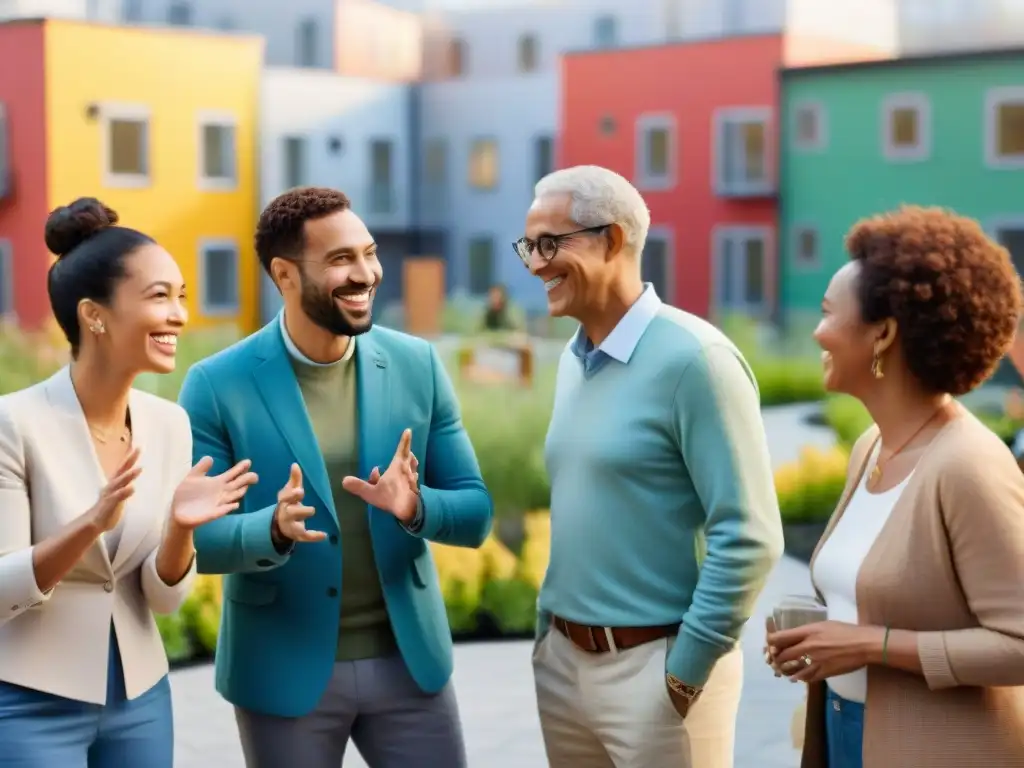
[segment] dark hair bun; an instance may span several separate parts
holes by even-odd
[[[95,198],[84,197],[76,200],[69,205],[60,207],[50,213],[45,226],[45,242],[48,249],[59,257],[65,256],[86,240],[108,227],[115,225],[119,219],[116,212]]]

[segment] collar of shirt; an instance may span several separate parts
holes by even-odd
[[[285,314],[283,310],[279,313],[279,319],[280,329],[285,346],[289,354],[295,359],[304,364],[316,367],[328,367],[351,359],[354,355],[355,343],[355,337],[350,337],[346,350],[341,359],[330,363],[317,363],[301,352],[288,333],[285,321]]]
[[[607,337],[596,348],[587,337],[582,326],[577,330],[571,345],[572,352],[583,364],[585,369],[590,372],[609,358],[624,364],[628,363],[647,327],[657,314],[662,304],[652,284],[647,283],[639,299],[633,304]]]

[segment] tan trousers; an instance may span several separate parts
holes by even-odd
[[[665,680],[665,660],[674,638],[660,640],[618,653],[593,654],[582,651],[555,629],[551,629],[534,650],[533,661],[538,708],[550,768],[733,768],[735,728],[743,677],[743,660],[739,647],[719,659],[699,699],[693,704],[684,722],[671,703]]]

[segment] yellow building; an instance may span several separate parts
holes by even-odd
[[[62,20],[45,21],[45,109],[48,199],[51,209],[81,196],[96,196],[119,212],[123,224],[150,234],[177,258],[189,287],[189,305],[192,327],[233,324],[246,333],[258,326],[259,265],[252,246],[258,205],[258,106],[264,42],[260,38],[207,33],[196,30],[117,27]]]

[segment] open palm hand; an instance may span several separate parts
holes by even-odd
[[[419,487],[418,460],[411,450],[412,433],[410,429],[405,429],[402,434],[395,454],[386,470],[382,474],[376,466],[366,481],[351,475],[343,479],[343,487],[349,492],[357,496],[370,505],[394,515],[402,524],[409,524],[415,516],[419,498]]]
[[[213,459],[205,456],[192,469],[176,489],[172,504],[172,520],[181,528],[192,530],[204,524],[236,510],[249,487],[258,481],[257,475],[249,470],[252,461],[243,460],[223,473],[213,476],[207,475],[213,464]]]

